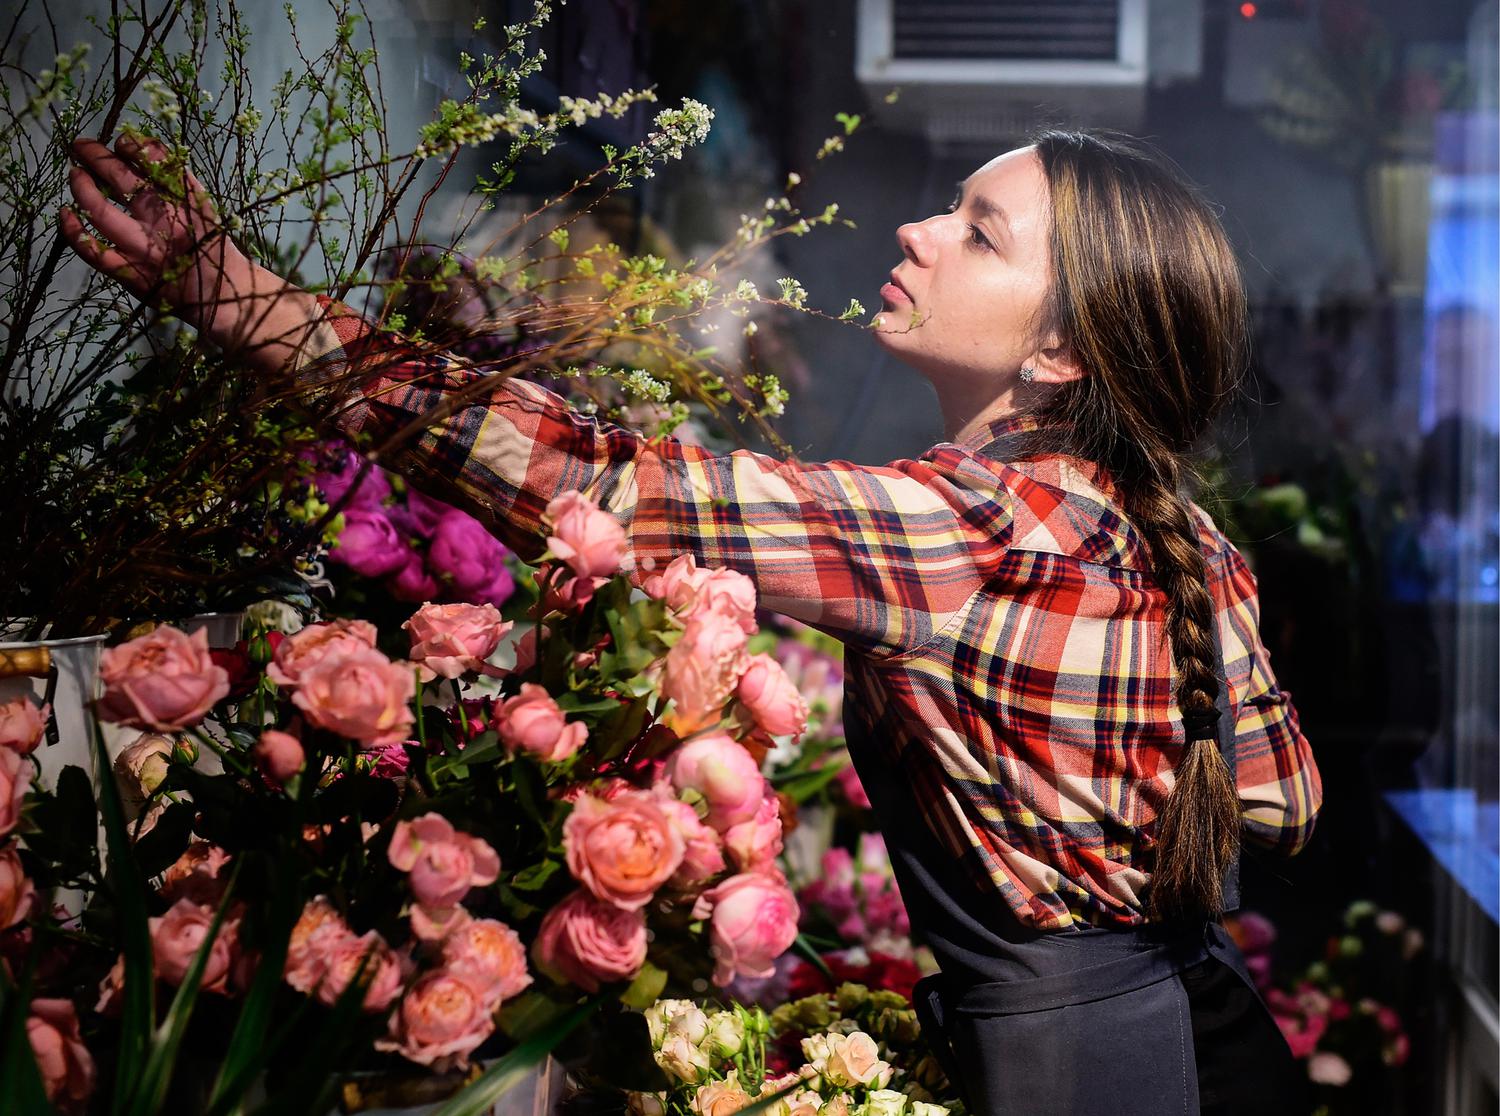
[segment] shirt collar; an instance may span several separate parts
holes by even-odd
[[[1037,430],[1041,423],[1030,413],[1016,413],[994,419],[976,428],[958,443],[972,450],[981,451],[1008,436]]]

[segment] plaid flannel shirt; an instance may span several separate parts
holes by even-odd
[[[752,577],[764,606],[832,634],[844,643],[851,711],[922,802],[925,823],[979,883],[997,889],[1021,922],[1041,930],[1137,924],[1152,857],[1153,824],[1172,785],[1184,741],[1161,593],[1152,579],[1142,538],[1123,514],[1108,476],[1088,462],[1057,455],[1007,462],[985,457],[985,445],[1028,422],[999,422],[967,444],[939,444],[918,458],[872,467],[843,462],[799,463],[750,452],[714,453],[669,439],[653,439],[583,416],[554,394],[526,381],[500,381],[484,396],[408,438],[387,461],[433,495],[462,504],[522,555],[540,553],[546,504],[561,492],[579,489],[623,521],[637,564],[659,567],[683,552]],[[1288,693],[1278,687],[1258,631],[1257,583],[1241,556],[1201,509],[1196,509],[1223,641],[1246,839],[1290,855],[1306,842],[1322,797],[1319,775]],[[333,420],[346,433],[380,443],[483,374],[442,356],[414,355],[337,305],[331,323],[340,344],[305,373],[311,384],[352,365],[364,379]]]

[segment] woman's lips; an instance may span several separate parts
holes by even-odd
[[[880,290],[880,296],[887,302],[895,304],[905,303],[910,305],[913,301],[901,287],[892,282],[887,282]]]

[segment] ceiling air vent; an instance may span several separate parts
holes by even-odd
[[[1119,60],[1120,0],[892,0],[893,59],[956,59],[1114,61]]]

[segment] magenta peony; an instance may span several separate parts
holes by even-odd
[[[411,548],[390,519],[379,507],[350,507],[343,512],[344,526],[336,543],[329,552],[330,558],[348,567],[361,576],[371,578],[383,578],[400,570],[410,560]]]
[[[100,660],[100,677],[105,693],[98,703],[98,712],[104,720],[161,731],[179,730],[202,720],[212,706],[229,693],[229,678],[224,668],[214,663],[209,652],[206,632],[201,629],[190,636],[165,624],[150,633],[104,651]]]
[[[454,508],[442,516],[435,525],[427,557],[428,568],[456,599],[469,600],[472,594],[493,586],[509,552],[475,518]]]

